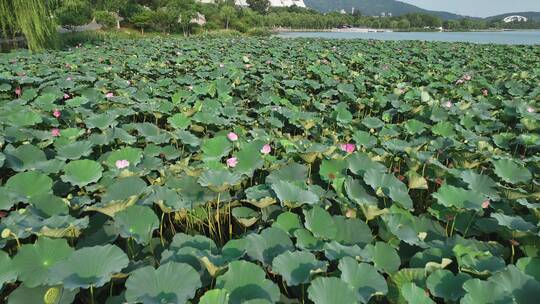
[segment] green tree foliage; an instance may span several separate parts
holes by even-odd
[[[69,1],[58,8],[55,12],[58,22],[61,25],[68,27],[78,26],[86,24],[90,22],[92,18],[92,8],[88,2],[83,0],[73,0]]]
[[[270,2],[267,0],[248,0],[246,1],[249,7],[255,11],[261,14],[265,14],[267,11],[270,5]]]
[[[94,14],[95,21],[100,24],[106,28],[109,28],[114,27],[117,21],[115,16],[111,13],[107,11],[95,11]]]

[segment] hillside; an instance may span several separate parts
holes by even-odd
[[[514,15],[524,16],[530,20],[536,21],[540,21],[540,12],[534,12],[528,11],[530,12],[517,12],[509,13],[493,16],[487,18],[485,19],[491,20],[495,19],[497,20],[501,20],[505,18],[506,17]]]
[[[353,6],[355,10],[360,10],[364,15],[373,16],[381,15],[381,13],[390,13],[395,16],[403,15],[409,13],[428,13],[436,15],[446,20],[463,18],[463,16],[447,12],[425,10],[416,6],[395,0],[335,0],[331,1],[325,0],[304,0],[307,7],[323,12],[339,11],[343,9],[351,13]]]

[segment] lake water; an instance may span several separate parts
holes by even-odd
[[[315,38],[338,39],[365,39],[388,40],[412,40],[433,41],[456,42],[462,42],[504,44],[509,44],[540,45],[540,31],[507,31],[505,32],[377,32],[370,32],[366,33],[360,32],[283,32],[278,34],[277,37],[294,38]]]

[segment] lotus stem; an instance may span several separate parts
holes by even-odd
[[[90,300],[91,304],[95,304],[94,298],[94,294],[93,285],[90,285]]]
[[[160,224],[160,237],[161,245],[164,246],[165,244],[164,245],[163,230],[163,223],[165,212],[163,212],[161,217]]]
[[[216,211],[217,219],[216,218],[218,229],[218,233],[220,242],[224,241],[222,239],[221,221],[220,218],[220,198],[221,192],[218,192],[217,201],[217,207]]]

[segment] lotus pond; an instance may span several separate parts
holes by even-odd
[[[18,52],[0,56],[0,302],[15,303],[318,303],[536,303],[540,294],[540,106],[540,47],[404,42],[237,38],[233,39],[161,39],[113,42],[69,50],[33,54]]]

